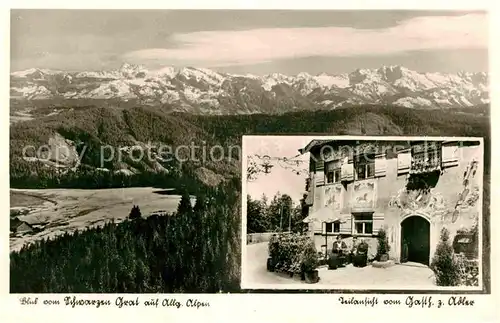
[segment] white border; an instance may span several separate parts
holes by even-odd
[[[484,259],[483,250],[483,197],[484,175],[484,140],[480,137],[442,137],[420,136],[346,136],[282,135],[245,135],[242,139],[242,208],[241,212],[242,216],[242,246],[241,269],[241,288],[252,290],[262,289],[271,290],[315,290],[358,291],[398,291],[400,290],[409,292],[416,291],[423,291],[437,293],[448,291],[461,292],[481,291],[483,288],[483,263]],[[458,287],[445,287],[437,286],[431,289],[427,287],[406,286],[392,287],[381,285],[371,285],[367,286],[359,285],[345,285],[307,284],[295,281],[290,278],[290,284],[251,284],[247,282],[245,278],[248,274],[246,269],[247,253],[246,215],[247,207],[247,150],[246,139],[255,138],[264,138],[279,141],[279,139],[284,137],[289,138],[311,138],[311,140],[354,140],[362,142],[369,141],[420,141],[424,140],[431,141],[479,141],[481,150],[480,155],[480,179],[481,185],[479,202],[481,206],[480,216],[478,219],[479,241],[479,246],[478,251],[481,256],[479,263],[479,287],[473,287],[462,286]],[[492,272],[490,267],[490,281]],[[490,214],[490,224],[491,222],[491,212]],[[490,254],[490,263],[492,258]]]
[[[8,218],[4,217],[5,224],[2,229],[2,240],[0,240],[2,279],[0,283],[3,292],[0,307],[0,320],[6,322],[38,322],[49,319],[51,323],[60,322],[78,322],[105,321],[138,322],[146,319],[150,322],[191,321],[198,319],[203,321],[228,322],[240,321],[245,322],[310,322],[330,320],[363,321],[371,322],[403,319],[412,322],[497,322],[499,317],[498,308],[498,282],[493,275],[498,272],[497,261],[498,246],[500,241],[497,235],[490,233],[491,251],[490,270],[492,274],[491,285],[491,295],[472,295],[467,298],[477,301],[474,307],[432,309],[382,306],[377,308],[342,306],[337,302],[339,295],[326,294],[300,295],[275,294],[193,295],[199,298],[209,299],[213,306],[210,310],[190,311],[138,308],[128,310],[87,308],[73,309],[62,307],[24,307],[20,306],[16,295],[9,295],[9,247],[5,240],[8,236]],[[496,1],[490,0],[467,1],[463,0],[423,0],[416,2],[405,2],[398,0],[360,0],[346,1],[310,0],[306,2],[297,0],[282,0],[268,1],[261,0],[245,1],[217,0],[208,2],[203,0],[186,0],[181,2],[152,0],[121,2],[110,0],[65,1],[61,0],[8,0],[0,4],[2,9],[0,23],[3,39],[0,81],[3,91],[3,119],[1,149],[4,157],[1,161],[3,196],[2,205],[8,205],[9,187],[8,157],[9,144],[6,139],[9,129],[9,95],[9,62],[10,16],[9,12],[10,8],[121,9],[199,9],[203,8],[252,9],[377,9],[398,10],[402,9],[427,10],[490,10],[490,71],[491,125],[497,120],[496,99],[500,89],[495,72],[500,72],[500,67],[497,63],[500,53],[497,46],[498,37],[496,33],[500,30],[500,19],[496,11]],[[491,197],[490,214],[498,210],[496,196],[500,196],[500,187],[494,185],[500,177],[500,171],[491,167]],[[491,127],[491,160],[499,160],[500,153],[494,149],[497,129]],[[113,299],[117,295],[109,294],[81,294],[83,298]],[[189,295],[142,295],[143,299],[150,296],[185,298]],[[491,228],[497,228],[498,217],[490,216]],[[386,295],[403,300],[408,295]],[[45,294],[45,298],[63,297],[57,294]]]
[[[466,1],[464,0],[453,1],[439,0],[435,1],[431,0],[422,0],[417,3],[407,2],[403,2],[396,0],[379,0],[375,2],[368,0],[340,1],[336,2],[324,0],[310,0],[306,2],[298,0],[280,0],[268,1],[264,0],[242,1],[220,0],[212,1],[208,2],[203,0],[185,0],[181,2],[170,1],[144,0],[140,2],[132,1],[128,2],[121,2],[118,6],[115,0],[101,0],[77,1],[69,2],[62,0],[48,0],[43,2],[36,0],[10,0],[5,2],[7,8],[26,9],[139,9],[241,9],[249,9],[266,10],[270,9],[287,10],[342,10],[346,9],[359,10],[449,10],[485,10],[492,7],[492,2],[487,0]]]

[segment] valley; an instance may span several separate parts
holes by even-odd
[[[143,217],[147,217],[153,214],[164,215],[175,212],[181,198],[174,190],[162,190],[149,187],[128,187],[130,188],[89,190],[79,189],[38,189],[28,190],[10,189],[10,214],[11,220],[17,218],[22,221],[28,223],[32,230],[26,230],[25,232],[11,233],[10,242],[10,251],[19,250],[24,244],[47,238],[51,238],[65,233],[69,233],[91,227],[99,226],[111,221],[118,223],[127,218],[133,205],[139,205]],[[192,202],[193,206],[195,202],[194,196]]]

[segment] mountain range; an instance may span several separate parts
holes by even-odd
[[[276,114],[304,110],[328,110],[370,104],[399,106],[409,108],[441,109],[473,107],[479,105],[489,104],[488,74],[483,72],[435,73],[420,73],[401,66],[384,66],[377,69],[358,69],[350,73],[334,75],[324,73],[317,75],[302,73],[292,76],[275,73],[263,76],[219,73],[209,69],[187,67],[181,68],[167,67],[157,70],[148,70],[143,67],[125,63],[119,69],[107,71],[89,71],[71,72],[34,68],[10,73],[10,98],[19,104],[43,102],[64,102],[66,106],[75,106],[71,102],[85,101],[96,102],[108,102],[159,106],[166,111],[214,115],[243,114]]]

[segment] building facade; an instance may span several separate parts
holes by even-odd
[[[299,152],[310,153],[310,175],[306,186],[307,194],[306,202],[309,206],[309,215],[304,221],[308,226],[308,233],[313,236],[318,250],[329,251],[335,238],[340,235],[349,243],[354,235],[363,239],[370,245],[369,257],[375,257],[378,231],[385,229],[390,247],[389,257],[397,262],[411,261],[429,265],[439,242],[442,228],[447,228],[452,242],[457,232],[470,229],[479,223],[482,216],[482,197],[483,149],[482,140],[466,141],[395,141],[313,140]]]

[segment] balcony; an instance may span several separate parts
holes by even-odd
[[[442,160],[441,147],[440,143],[436,142],[429,143],[425,142],[427,143],[416,144],[412,146],[411,151],[411,159],[410,174],[420,174],[431,173],[436,172],[441,170]]]

